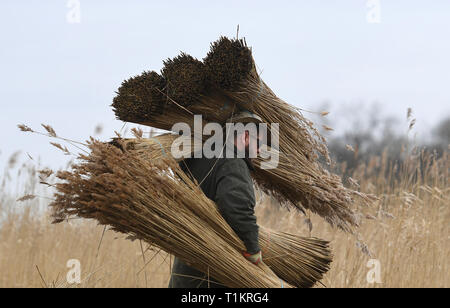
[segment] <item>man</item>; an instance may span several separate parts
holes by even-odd
[[[181,168],[196,179],[206,196],[216,203],[221,214],[245,245],[247,251],[242,254],[251,262],[257,264],[263,261],[258,241],[258,227],[254,213],[255,198],[252,179],[249,171],[254,170],[249,156],[258,154],[258,135],[250,130],[243,130],[235,136],[227,136],[233,141],[231,146],[234,151],[234,158],[226,158],[226,148],[223,152],[222,157],[209,159],[205,158],[195,158],[187,159],[180,163]],[[218,282],[210,278],[205,274],[187,265],[175,257],[169,288],[205,288],[209,287],[216,288],[225,287]],[[236,123],[261,123],[261,118],[246,111],[235,115],[230,121]],[[236,158],[245,156],[244,158]]]

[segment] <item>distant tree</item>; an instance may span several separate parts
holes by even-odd
[[[435,134],[439,142],[443,142],[441,143],[446,146],[450,143],[450,117],[447,117],[447,118],[443,120],[437,125],[433,131]]]
[[[436,153],[437,157],[441,156],[444,150],[448,149],[450,142],[450,117],[439,122],[432,131],[434,135],[434,140],[428,140],[424,141],[416,140],[412,142],[408,138],[416,120],[411,115],[411,110],[408,110],[408,121],[403,123],[409,129],[407,134],[399,125],[403,122],[388,115],[383,115],[380,110],[384,110],[378,104],[374,104],[370,107],[358,106],[353,105],[341,106],[337,118],[332,122],[343,121],[346,127],[344,131],[338,134],[328,134],[328,146],[331,156],[336,163],[346,165],[344,176],[352,173],[360,164],[367,164],[376,156],[380,157],[384,155],[388,162],[392,165],[400,163],[415,149]]]

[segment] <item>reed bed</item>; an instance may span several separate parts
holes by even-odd
[[[433,155],[423,158],[418,157],[405,164],[377,156],[367,164],[360,165],[351,177],[357,180],[364,190],[384,197],[372,207],[362,207],[361,211],[373,218],[364,221],[358,229],[373,254],[370,258],[357,247],[353,236],[333,228],[317,215],[310,215],[312,230],[304,222],[306,217],[297,211],[289,211],[267,196],[256,195],[258,204],[255,209],[259,224],[277,230],[303,236],[314,236],[330,241],[333,248],[333,264],[321,282],[328,287],[346,288],[401,287],[450,288],[450,259],[450,248],[448,236],[450,232],[449,182],[450,158],[449,153],[444,153],[440,158]],[[27,160],[26,166],[21,166],[20,181],[13,176],[6,180],[6,185],[15,187],[18,182],[21,190],[6,189],[0,190],[0,209],[3,221],[0,225],[0,287],[70,287],[74,288],[93,287],[167,287],[173,258],[160,249],[151,247],[147,244],[128,240],[126,235],[117,233],[96,225],[96,221],[85,219],[70,219],[69,223],[51,224],[46,210],[48,199],[36,198],[21,202],[15,201],[25,194],[34,194],[49,197],[51,192],[44,190],[36,171],[44,166],[36,166],[34,161]],[[76,258],[81,262],[81,284],[70,284],[66,282],[67,260]],[[370,283],[366,280],[369,268],[366,263],[373,258],[379,259],[381,267],[381,283]],[[14,174],[18,169],[6,169],[1,174]],[[53,177],[47,182],[54,183]]]

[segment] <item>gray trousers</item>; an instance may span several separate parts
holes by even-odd
[[[208,280],[208,275],[193,268],[189,266],[177,258],[175,257],[174,263],[173,265],[171,278],[169,284],[168,288],[224,288],[226,287],[215,280],[210,277]]]

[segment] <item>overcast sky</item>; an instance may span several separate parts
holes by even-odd
[[[245,36],[264,79],[276,94],[291,104],[307,109],[318,111],[325,100],[330,104],[330,122],[342,104],[354,104],[355,108],[363,108],[375,102],[380,102],[379,112],[397,117],[403,121],[408,107],[413,109],[417,120],[416,131],[426,134],[437,120],[450,115],[450,0],[418,1],[405,0],[289,1],[106,1],[84,0],[33,1],[1,0],[0,5],[0,138],[0,171],[13,151],[22,150],[22,162],[27,158],[26,153],[52,167],[60,167],[67,158],[48,144],[50,140],[45,137],[20,133],[16,127],[20,122],[41,130],[40,123],[51,124],[59,135],[84,142],[99,124],[103,125],[102,139],[107,139],[122,128],[123,123],[116,120],[110,105],[117,89],[123,80],[147,70],[160,70],[164,59],[175,56],[182,50],[202,60],[209,49],[209,44],[221,35],[236,36],[236,25],[240,25],[240,36]],[[77,3],[79,3],[80,19],[77,23]],[[340,114],[340,124],[345,121]]]

